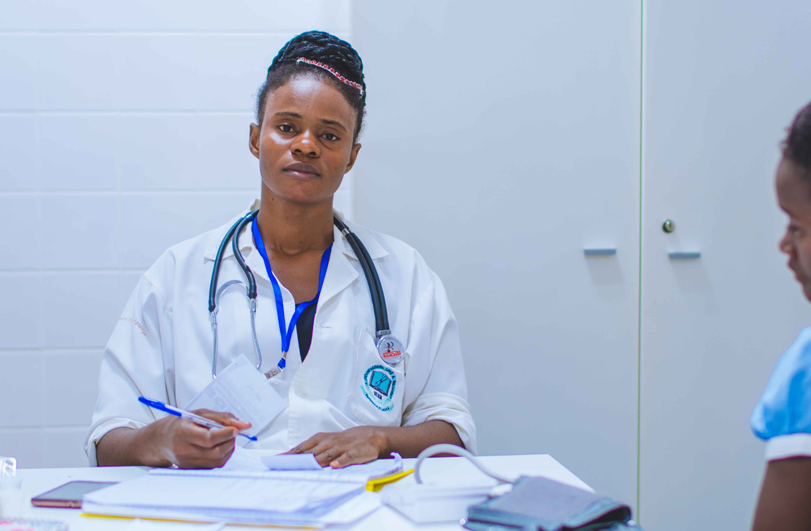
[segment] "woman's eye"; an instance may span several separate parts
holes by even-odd
[[[337,140],[340,138],[335,135],[331,133],[328,133],[324,135],[324,138],[329,141],[332,141]]]
[[[288,133],[293,131],[293,127],[287,124],[281,124],[279,127],[279,129],[283,132]]]
[[[802,229],[793,224],[789,224],[787,228],[788,232],[793,236],[797,236],[802,234]]]

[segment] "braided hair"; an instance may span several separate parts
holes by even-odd
[[[811,181],[811,102],[802,109],[797,114],[790,127],[786,139],[782,142],[783,158],[792,162],[804,170],[803,174]]]
[[[263,121],[266,101],[269,93],[284,85],[295,76],[304,74],[318,76],[323,80],[330,83],[341,92],[348,102],[355,110],[357,115],[353,139],[355,143],[361,130],[365,112],[366,86],[364,80],[362,59],[350,44],[328,33],[319,31],[309,31],[296,36],[286,43],[272,61],[265,81],[258,91],[256,106],[257,123],[261,126]],[[299,61],[304,57],[308,62]],[[335,75],[340,75],[345,81]]]

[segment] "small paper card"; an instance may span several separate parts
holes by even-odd
[[[225,369],[194,399],[185,408],[189,410],[204,408],[215,411],[228,412],[240,419],[251,423],[252,427],[243,431],[250,435],[255,435],[265,428],[285,407],[285,402],[266,379],[244,355],[241,355]]]
[[[271,456],[262,456],[261,460],[268,470],[322,470],[323,467],[319,464],[313,454],[282,454]]]

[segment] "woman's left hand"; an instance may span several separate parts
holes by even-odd
[[[342,432],[330,433],[319,433],[290,450],[288,454],[300,454],[309,453],[313,454],[320,465],[335,468],[342,468],[349,465],[366,463],[378,459],[384,452],[387,446],[387,437],[380,428],[368,426],[352,427]]]

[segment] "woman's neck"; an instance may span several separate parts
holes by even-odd
[[[293,256],[312,250],[325,250],[334,241],[333,228],[333,212],[331,200],[316,204],[301,204],[288,202],[263,189],[257,221],[265,247],[269,250],[289,256]]]

